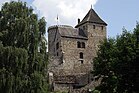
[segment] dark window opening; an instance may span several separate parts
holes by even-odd
[[[83,42],[79,42],[78,40],[77,44],[77,48],[85,48],[85,43]]]
[[[83,60],[79,60],[81,61],[81,64],[83,64]]]
[[[103,26],[101,26],[101,30],[103,30]]]
[[[93,29],[95,29],[95,25],[93,25]]]
[[[80,59],[83,59],[83,54],[84,53],[80,52]]]
[[[82,42],[82,48],[85,48],[85,44],[86,43]]]
[[[81,48],[81,43],[79,42],[77,42],[77,48]]]
[[[60,48],[59,47],[59,41],[56,45],[56,49]]]

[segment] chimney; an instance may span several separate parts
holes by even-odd
[[[80,23],[80,19],[78,17],[78,25]]]

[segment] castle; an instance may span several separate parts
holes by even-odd
[[[65,91],[69,93],[87,93],[82,91],[88,91],[89,88],[95,86],[94,82],[93,84],[92,82],[92,78],[93,78],[90,73],[91,70],[93,70],[93,58],[97,56],[98,45],[99,45],[101,40],[102,42],[106,36],[106,28],[107,24],[99,17],[95,11],[91,8],[81,22],[79,18],[78,20],[78,24],[74,28],[71,26],[64,25],[60,25],[52,26],[48,28],[48,46],[49,58],[48,71],[49,83],[51,91]]]

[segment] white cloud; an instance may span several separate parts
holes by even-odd
[[[40,15],[45,17],[47,22],[47,26],[53,25],[57,24],[56,19],[58,14],[59,20],[59,22],[57,22],[61,25],[64,24],[68,24],[74,26],[77,24],[77,20],[78,18],[82,19],[91,7],[91,4],[93,9],[94,7],[94,6],[98,0],[40,0],[42,1],[38,0],[34,0],[32,4],[38,12],[39,14]]]
[[[34,8],[36,13],[40,15],[41,17],[43,16],[45,17],[47,22],[47,26],[53,25],[57,24],[56,20],[57,18],[57,14],[59,18],[58,24],[59,22],[59,25],[66,24],[74,26],[77,24],[77,20],[78,18],[82,19],[88,11],[90,8],[92,4],[93,9],[94,7],[94,6],[98,0],[34,0],[32,3],[33,8]],[[11,0],[0,0],[0,9],[3,3],[4,4],[6,2],[13,1]],[[27,1],[25,0],[20,0],[23,1]],[[16,1],[18,0],[13,0]]]

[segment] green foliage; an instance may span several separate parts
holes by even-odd
[[[100,93],[100,91],[99,90],[96,90],[92,91],[92,93]]]
[[[102,78],[101,84],[97,87],[96,86],[96,90],[102,91],[100,92],[103,93],[137,93],[139,92],[138,83],[139,69],[138,67],[139,63],[137,62],[138,58],[139,52],[137,52],[139,48],[138,42],[136,37],[139,36],[139,25],[138,23],[136,27],[133,32],[134,33],[127,32],[124,28],[122,35],[116,37],[118,38],[114,39],[110,38],[106,40],[105,39],[100,48],[98,52],[98,58],[97,56],[94,60],[94,70],[93,74],[99,78]]]
[[[46,40],[44,36],[45,34],[45,29],[46,23],[44,19],[45,18],[38,19],[36,14],[33,13],[33,9],[32,8],[28,8],[26,3],[12,1],[9,3],[5,3],[2,7],[0,11],[0,91],[3,91],[3,93],[47,93],[47,82],[46,78],[47,66],[47,61],[46,44]]]

